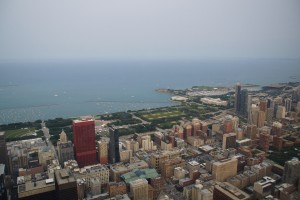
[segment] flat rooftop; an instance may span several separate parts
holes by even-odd
[[[59,185],[68,183],[73,182],[75,183],[76,182],[75,177],[74,177],[69,169],[62,169],[60,170],[56,170],[55,173],[56,180],[58,184]]]

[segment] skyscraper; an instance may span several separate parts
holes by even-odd
[[[103,138],[99,141],[98,142],[98,159],[101,164],[107,164],[108,162],[108,149],[109,139],[107,138]]]
[[[87,119],[75,120],[74,119],[73,124],[74,144],[75,156],[79,166],[82,167],[87,165],[91,165],[97,163],[96,161],[96,157],[95,130],[95,121],[92,119],[85,118]]]
[[[241,96],[240,101],[241,99],[240,106],[240,112],[242,115],[247,116],[248,112],[248,91],[245,89],[244,88],[241,92]]]
[[[4,132],[0,132],[0,164],[5,164],[5,168],[7,173],[9,167],[8,164],[8,156],[6,142],[5,134]]]
[[[292,104],[292,100],[290,98],[286,98],[284,101],[285,107],[286,112],[290,112],[291,110]]]
[[[240,112],[241,110],[241,87],[240,83],[237,83],[235,89],[235,110],[236,112]]]
[[[71,141],[68,141],[66,133],[62,130],[61,134],[60,135],[60,140],[61,141],[57,142],[57,148],[59,160],[60,163],[63,167],[63,163],[69,160],[74,160],[74,156],[73,145]]]
[[[222,147],[223,149],[234,148],[236,147],[236,133],[226,133],[228,134],[224,134],[223,137],[223,143]]]
[[[112,127],[110,127],[109,130],[110,137],[109,148],[109,163],[113,164],[114,163],[120,162],[119,144],[119,135],[118,130]]]

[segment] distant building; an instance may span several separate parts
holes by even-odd
[[[181,155],[180,150],[178,149],[173,148],[171,151],[161,151],[153,152],[150,157],[150,167],[154,168],[160,173],[161,166],[164,161],[170,159],[178,157]]]
[[[240,114],[244,115],[242,116],[247,116],[248,114],[248,108],[249,104],[248,103],[249,100],[248,91],[245,89],[244,88],[241,92],[240,96],[241,99],[240,108],[241,106],[240,110]]]
[[[266,118],[266,113],[263,111],[258,111],[258,116],[257,127],[260,128],[264,126]]]
[[[153,141],[152,141],[150,136],[148,135],[143,135],[145,136],[141,136],[141,145],[140,145],[142,149],[142,150],[149,151],[156,150],[157,148],[153,143]]]
[[[192,121],[192,126],[193,136],[197,136],[197,131],[201,130],[201,122],[198,118],[194,118]]]
[[[271,134],[277,136],[281,136],[282,124],[279,122],[274,122],[272,125]]]
[[[246,135],[249,139],[254,140],[256,139],[257,130],[257,126],[255,125],[247,125],[246,130]]]
[[[285,118],[286,111],[284,106],[278,106],[277,108],[276,115],[276,119],[281,119]]]
[[[274,116],[274,108],[267,108],[266,120],[269,125],[272,121]]]
[[[263,132],[263,133],[260,134],[259,142],[259,146],[263,151],[267,152],[269,149],[270,138],[270,134],[268,133]]]
[[[119,135],[118,130],[112,127],[110,127],[109,130],[110,141],[109,144],[109,163],[112,164],[119,162],[120,162],[119,144]]]
[[[241,110],[241,84],[239,83],[237,83],[235,87],[235,106],[234,104],[235,110],[236,112],[240,112]]]
[[[290,98],[286,98],[284,101],[285,107],[286,112],[290,112],[292,107],[292,100]]]
[[[267,112],[267,105],[268,103],[266,99],[261,99],[259,105],[260,111]]]
[[[57,142],[57,149],[59,161],[62,166],[63,166],[63,163],[69,160],[74,160],[74,156],[73,145],[71,141],[68,141],[66,133],[63,130],[60,135],[60,141]]]
[[[223,143],[222,147],[223,149],[234,148],[236,147],[236,133],[226,133],[228,134],[224,134],[223,137]]]
[[[101,164],[108,164],[108,149],[109,139],[107,138],[101,138],[100,142],[99,140],[98,143],[98,159]]]
[[[233,119],[231,115],[228,115],[227,117],[226,115],[223,126],[223,132],[226,133],[224,134],[229,133],[233,131],[233,124],[232,119]]]
[[[85,118],[87,119],[82,118],[81,120],[75,120],[74,119],[73,124],[74,144],[75,156],[79,166],[82,167],[88,165],[96,164],[97,163],[96,158],[96,147],[95,142],[96,138],[95,133],[95,121],[92,119]]]
[[[164,161],[162,164],[161,171],[162,177],[167,178],[171,178],[174,174],[174,169],[177,167],[184,167],[185,165],[185,161],[181,158],[177,157],[179,158],[175,158],[168,160]]]

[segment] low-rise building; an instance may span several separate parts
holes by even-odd
[[[233,200],[250,200],[250,196],[246,193],[234,186],[229,183],[225,182],[215,185],[213,192],[213,200],[219,200],[223,199]]]

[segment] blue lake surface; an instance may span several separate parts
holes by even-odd
[[[300,81],[290,76],[300,76],[300,60],[290,59],[275,60],[265,59],[251,60],[222,60],[190,61],[122,61],[68,62],[64,61],[36,62],[0,62],[0,124],[29,121],[40,119],[47,119],[59,117],[74,117],[82,115],[93,115],[121,111],[170,106],[177,104],[170,101],[170,95],[154,92],[158,88],[185,89],[196,85],[227,86],[232,85],[237,82],[264,85],[275,83],[294,81]]]

